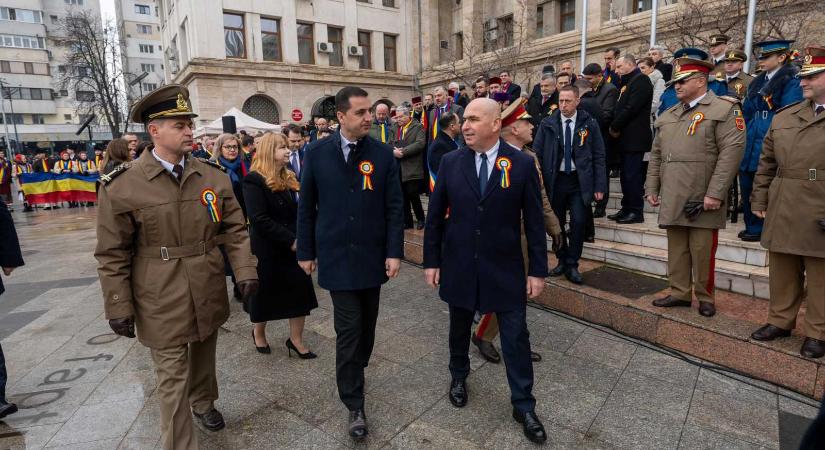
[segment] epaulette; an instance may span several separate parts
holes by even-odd
[[[721,99],[729,102],[735,104],[741,103],[741,100],[735,97],[726,95],[718,96]]]
[[[220,170],[224,172],[226,172],[226,168],[222,166],[216,162],[209,159],[198,157],[194,158],[205,164],[207,164]]]
[[[797,105],[803,101],[804,101],[804,99],[796,102],[791,103],[782,107],[775,111],[775,114],[780,112],[793,106]]]
[[[131,167],[131,162],[126,162],[121,164],[114,168],[111,172],[99,176],[99,180],[101,184],[107,184],[115,178],[123,173]]]

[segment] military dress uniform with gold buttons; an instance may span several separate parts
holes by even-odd
[[[218,329],[229,317],[229,308],[223,258],[217,246],[222,244],[238,281],[257,280],[255,257],[251,253],[244,218],[233,192],[229,178],[220,167],[185,153],[178,165],[161,160],[154,151],[146,151],[137,159],[101,176],[95,257],[99,263],[98,271],[103,293],[106,318],[112,320],[133,317],[139,341],[150,349],[158,380],[163,448],[198,448],[191,413],[203,415],[213,410],[218,394],[215,366],[215,349]],[[187,89],[178,85],[167,85],[147,95],[133,109],[131,118],[135,122],[149,123],[158,119],[195,118],[189,105]]]
[[[749,74],[741,70],[732,76],[724,72],[722,80],[726,81],[729,96],[735,97],[741,100],[747,93],[748,88],[754,77]],[[747,56],[743,51],[737,50],[728,50],[726,54],[724,62],[743,62],[747,61]]]
[[[753,211],[765,211],[765,223],[761,238],[761,245],[769,250],[770,270],[770,300],[767,324],[755,332],[752,337],[758,340],[769,340],[788,335],[794,329],[801,304],[806,299],[807,305],[802,328],[806,338],[801,350],[802,355],[815,358],[825,355],[825,150],[825,104],[818,104],[815,99],[807,98],[777,111],[765,138],[751,198]],[[825,47],[809,47],[806,51],[805,63],[797,77],[821,82],[825,76]]]
[[[722,34],[716,34],[710,36],[709,46],[711,49],[716,46],[725,45],[725,53],[719,56],[714,56],[711,51],[710,56],[711,63],[714,65],[709,75],[722,83],[725,79],[725,62],[727,55],[727,44],[729,41],[729,36]]]
[[[715,257],[718,241],[718,230],[726,227],[726,213],[725,202],[728,190],[735,176],[745,145],[745,123],[738,100],[730,97],[719,97],[710,90],[704,95],[687,104],[681,102],[663,113],[654,124],[656,134],[651,153],[646,183],[646,196],[657,196],[660,202],[659,225],[667,230],[668,246],[668,275],[672,295],[654,301],[655,307],[690,306],[694,293],[700,303],[700,314],[707,316],[714,315],[715,269]],[[681,58],[676,61],[672,84],[699,74],[707,75],[713,66],[706,61]],[[705,196],[722,201],[719,209],[689,214],[690,207],[701,209]]]

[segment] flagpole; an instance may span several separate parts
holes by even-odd
[[[587,24],[588,4],[588,0],[582,0],[583,4],[582,10],[581,35],[581,41],[580,62],[581,72],[583,72],[586,63],[586,59],[587,35]]]
[[[756,0],[749,0],[746,34],[745,41],[745,53],[747,57],[743,68],[746,73],[750,72],[750,68],[752,59],[752,46],[754,26],[756,11]]]
[[[656,44],[657,23],[658,9],[658,0],[652,0],[651,26],[650,43],[650,47],[654,47]]]

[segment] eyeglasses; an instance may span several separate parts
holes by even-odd
[[[236,145],[224,145],[222,148],[229,150],[237,150],[240,148]]]

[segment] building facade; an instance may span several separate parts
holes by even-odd
[[[0,79],[3,85],[2,106],[5,113],[5,121],[0,114],[0,134],[5,135],[7,129],[11,146],[20,151],[50,150],[70,144],[83,142],[83,138],[74,134],[85,117],[76,114],[75,101],[77,93],[61,89],[59,83],[60,74],[69,69],[63,63],[66,50],[57,44],[61,20],[72,10],[80,8],[87,9],[99,15],[100,7],[99,0],[0,0]],[[100,138],[106,137],[97,133]]]
[[[121,44],[121,62],[128,94],[134,102],[145,94],[157,88],[165,83],[163,53],[160,29],[159,10],[155,0],[114,0],[117,26]]]
[[[199,125],[213,121],[233,106],[258,119],[271,123],[293,120],[293,111],[305,121],[314,116],[334,116],[332,96],[343,86],[353,84],[366,88],[374,100],[384,99],[392,103],[410,100],[413,94],[417,40],[414,36],[414,3],[407,0],[293,0],[271,1],[243,0],[158,0],[166,81],[188,86]]]

